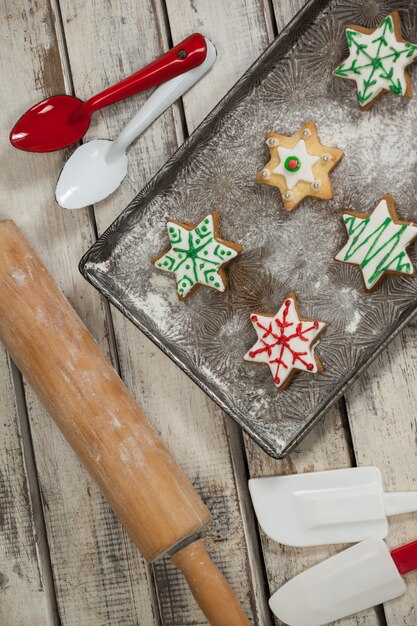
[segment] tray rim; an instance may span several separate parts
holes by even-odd
[[[223,111],[228,103],[239,98],[239,93],[245,92],[247,85],[257,76],[257,69],[261,67],[265,71],[264,62],[271,53],[282,46],[282,57],[293,44],[293,37],[308,29],[313,21],[336,0],[309,0],[239,79],[161,168],[100,236],[82,257],[79,263],[79,270],[83,277],[104,296],[179,367],[230,417],[271,457],[280,460],[286,457],[323,417],[331,407],[337,403],[347,390],[389,344],[417,314],[417,300],[401,314],[399,323],[395,328],[384,333],[378,346],[357,368],[341,379],[332,396],[316,406],[313,417],[297,431],[285,446],[279,450],[257,432],[253,431],[249,425],[200,378],[146,326],[136,319],[114,293],[110,292],[100,281],[93,266],[106,260],[103,256],[103,248],[108,238],[119,232],[119,225],[129,220],[141,206],[145,206],[161,191],[158,186],[162,183],[169,184],[170,176],[174,178],[182,163],[182,157],[193,151],[201,143],[199,137],[210,136],[217,122],[222,119]]]

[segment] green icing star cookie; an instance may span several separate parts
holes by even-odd
[[[407,42],[402,38],[400,20],[398,13],[393,11],[376,29],[369,29],[358,26],[346,26],[346,33],[350,56],[333,71],[334,75],[357,82],[357,96],[361,110],[365,110],[372,106],[378,97],[385,91],[398,95],[411,97],[412,91],[411,79],[405,68],[417,58],[417,45]]]
[[[234,258],[242,251],[242,247],[238,244],[220,239],[220,235],[218,223],[219,219],[217,212],[213,211],[208,215],[197,225],[173,220],[168,221],[167,226],[171,247],[160,255],[150,261],[157,267],[163,271],[174,272],[177,283],[177,289],[178,297],[182,300],[189,296],[192,291],[200,285],[205,285],[222,292],[226,289],[226,277],[222,266]]]
[[[346,244],[335,256],[335,260],[360,266],[366,291],[371,291],[379,284],[386,274],[401,274],[411,276],[415,274],[415,270],[407,252],[407,247],[417,239],[417,225],[409,222],[399,220],[392,197],[388,193],[368,215],[349,211],[343,214],[343,218],[349,238]]]

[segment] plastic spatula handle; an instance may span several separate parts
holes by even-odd
[[[400,574],[402,575],[417,569],[417,541],[414,541],[391,551],[391,556]]]
[[[143,91],[167,81],[202,64],[206,56],[207,50],[205,38],[200,33],[194,33],[163,55],[143,68],[116,84],[95,95],[85,102],[75,114],[77,116],[91,115],[96,111]]]
[[[417,492],[399,492],[395,493],[383,493],[383,500],[385,512],[387,516],[416,512],[417,510]]]

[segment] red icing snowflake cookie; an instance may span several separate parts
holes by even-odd
[[[306,371],[311,373],[322,372],[323,370],[320,360],[314,351],[316,342],[327,326],[327,323],[301,317],[298,308],[297,297],[294,292],[290,292],[276,315],[256,314],[251,314],[251,320],[258,336],[258,340],[244,357],[245,360],[254,363],[263,363],[269,365],[276,385],[279,390],[285,389],[297,371]]]

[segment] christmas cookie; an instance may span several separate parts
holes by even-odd
[[[345,27],[350,56],[333,71],[334,75],[347,79],[355,81],[357,86],[357,96],[361,110],[369,109],[384,91],[393,93],[397,95],[410,97],[412,93],[412,86],[410,76],[406,70],[407,66],[417,58],[417,45],[407,42],[402,38],[400,20],[398,13],[393,11],[376,29],[369,29],[354,25]]]
[[[160,255],[150,261],[157,267],[163,271],[174,272],[177,283],[177,292],[180,300],[185,299],[194,290],[202,284],[222,292],[226,289],[226,278],[223,266],[238,255],[243,250],[241,245],[220,239],[218,212],[214,211],[207,215],[198,225],[172,220],[168,221],[167,226],[171,247]]]
[[[270,132],[266,136],[266,142],[270,152],[270,160],[256,177],[260,183],[277,187],[281,193],[285,210],[292,211],[307,195],[320,199],[331,199],[334,194],[333,187],[329,177],[329,173],[341,159],[343,155],[342,150],[325,146],[320,142],[314,122],[308,122],[296,133],[289,137]]]
[[[399,220],[396,212],[393,198],[388,193],[368,215],[349,211],[343,214],[343,218],[349,238],[346,244],[334,259],[338,261],[358,265],[361,270],[366,291],[371,291],[376,287],[386,274],[395,274],[414,275],[414,268],[405,249],[417,238],[417,225]]]
[[[258,340],[243,358],[247,361],[257,363],[264,363],[269,365],[276,385],[279,390],[285,389],[296,372],[300,370],[312,373],[323,371],[321,363],[314,351],[316,342],[326,327],[326,323],[315,320],[306,319],[300,316],[298,308],[297,298],[295,292],[290,292],[276,315],[252,314],[251,320],[258,336]]]

